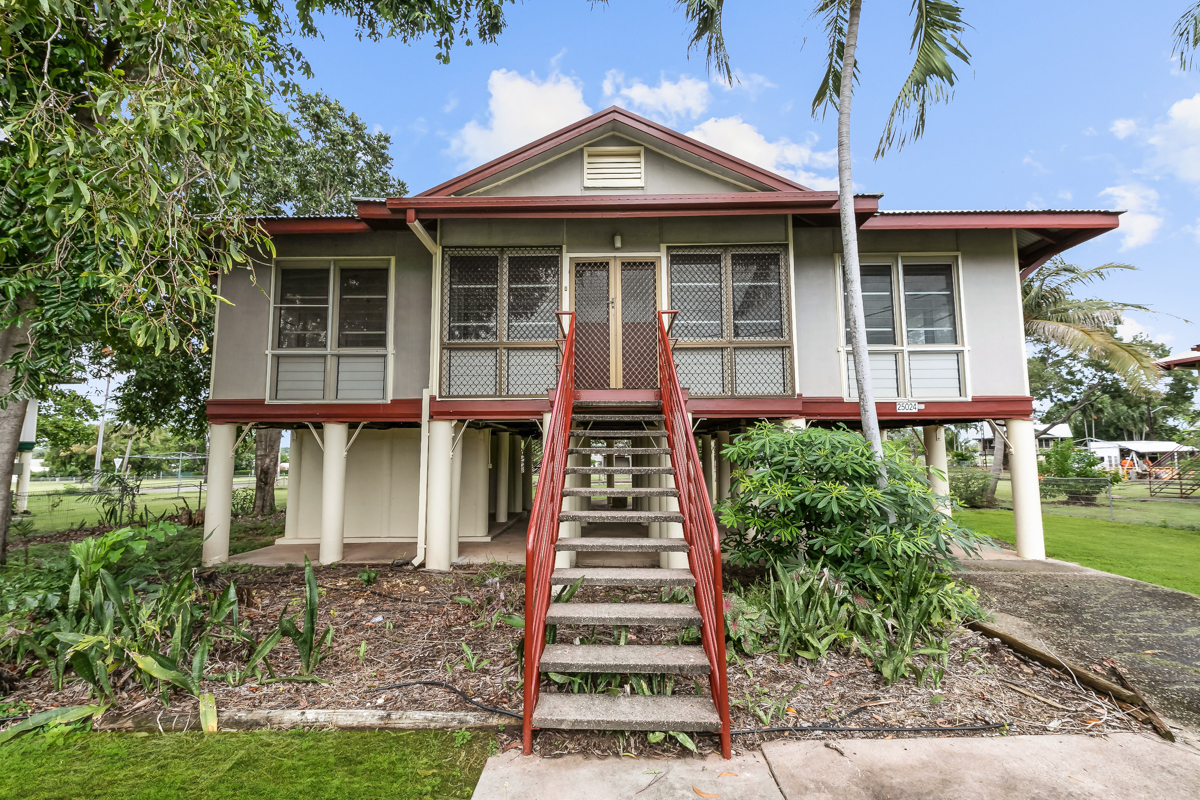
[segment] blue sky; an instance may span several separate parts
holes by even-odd
[[[870,158],[896,91],[908,69],[909,2],[866,3],[860,53],[862,83],[854,107],[855,184],[862,191],[883,191],[886,209],[1126,208],[1122,229],[1069,252],[1073,262],[1089,266],[1115,260],[1136,265],[1141,271],[1110,279],[1095,290],[1099,296],[1151,305],[1160,315],[1133,314],[1125,333],[1141,330],[1181,352],[1200,342],[1200,285],[1197,273],[1200,224],[1200,72],[1181,73],[1170,57],[1172,24],[1188,3],[1044,2],[965,3],[971,66],[958,69],[960,80],[952,103],[932,109],[924,139],[876,162]],[[808,110],[822,67],[822,32],[803,2],[728,2],[725,34],[740,82],[730,89],[709,78],[701,53],[687,58],[686,21],[671,0],[612,0],[606,8],[578,0],[531,0],[508,8],[508,28],[495,46],[456,47],[447,66],[434,61],[434,43],[359,42],[345,19],[323,20],[324,40],[301,42],[317,74],[307,88],[322,89],[392,137],[396,172],[415,193],[609,104],[618,104],[817,188],[834,186],[835,120],[815,121]]]

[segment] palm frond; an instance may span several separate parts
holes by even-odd
[[[920,138],[923,133],[928,106],[933,103],[946,102],[952,97],[956,75],[950,63],[951,55],[969,66],[970,54],[962,44],[961,35],[966,27],[962,20],[962,8],[955,3],[944,0],[913,0],[912,9],[916,14],[909,50],[916,54],[913,66],[895,101],[875,153],[876,160],[894,146],[899,150],[908,142]]]
[[[722,28],[723,0],[677,0],[678,5],[685,7],[685,16],[694,26],[688,49],[689,53],[703,42],[706,54],[706,69],[710,72],[714,71],[727,84],[732,84],[733,77]]]
[[[1148,388],[1161,376],[1161,370],[1154,362],[1154,358],[1146,349],[1135,343],[1119,340],[1109,329],[1077,324],[1069,322],[1026,318],[1025,323],[1026,337],[1104,362],[1121,376],[1132,389]]]
[[[1184,13],[1177,21],[1173,30],[1174,42],[1172,53],[1172,57],[1178,58],[1181,70],[1186,71],[1191,68],[1196,51],[1200,48],[1200,2],[1197,2]]]
[[[844,59],[844,48],[849,14],[850,0],[818,0],[810,17],[821,17],[827,38],[826,70],[812,102],[812,116],[817,117],[819,111],[822,119],[830,108],[837,112],[840,94]],[[858,79],[858,66],[856,62],[854,80]]]

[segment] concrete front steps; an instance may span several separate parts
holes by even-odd
[[[683,519],[677,508],[678,491],[665,480],[651,477],[673,475],[668,446],[633,447],[634,440],[666,441],[660,403],[576,402],[577,413],[572,420],[570,455],[583,457],[589,463],[566,467],[566,475],[588,475],[588,485],[564,487],[564,507],[559,516],[560,523],[626,524],[645,534],[638,536],[559,537],[556,547],[558,553],[687,553],[686,539],[665,536],[667,525],[678,525]],[[657,696],[553,693],[542,692],[532,719],[533,727],[566,729],[719,732],[722,721],[709,695]],[[546,646],[540,665],[541,672],[615,674],[669,674],[696,677],[708,675],[711,667],[702,647],[670,645],[612,645],[554,644]],[[545,622],[559,626],[647,626],[683,629],[703,625],[695,605],[672,603],[572,603],[552,603]],[[696,585],[691,570],[659,567],[557,567],[551,575],[551,585],[563,587],[582,581],[582,585],[639,589],[669,589]],[[592,476],[643,475],[651,486],[611,487],[591,485]],[[590,463],[593,456],[646,456],[652,464],[632,466],[597,466]],[[592,509],[592,498],[628,498],[629,509]],[[656,526],[664,535],[652,538],[644,525]],[[589,446],[594,442],[604,442],[608,446]]]

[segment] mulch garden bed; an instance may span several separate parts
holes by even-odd
[[[440,574],[406,567],[375,567],[379,578],[368,588],[358,577],[361,567],[318,568],[320,600],[319,629],[334,626],[333,652],[319,667],[316,675],[328,683],[284,682],[234,687],[215,680],[206,683],[220,710],[280,709],[476,710],[452,693],[432,686],[386,687],[408,681],[445,681],[485,705],[519,712],[522,704],[518,650],[523,632],[498,620],[500,615],[523,612],[523,572],[517,568],[496,564]],[[862,654],[842,649],[820,661],[780,664],[774,654],[741,657],[728,665],[734,730],[788,727],[794,730],[735,735],[734,750],[750,750],[776,737],[815,738],[996,735],[1009,734],[1098,734],[1147,729],[1108,700],[1078,686],[1070,675],[1040,666],[977,633],[962,629],[954,640],[944,677],[937,688],[906,679],[887,687]],[[213,587],[235,580],[244,599],[243,613],[260,639],[274,629],[281,612],[300,613],[304,588],[303,569],[291,567],[201,574]],[[643,734],[546,731],[538,733],[534,750],[545,757],[573,753],[662,757],[685,752],[671,737],[653,746]],[[79,680],[54,693],[44,669],[19,679],[5,702],[27,702],[34,711],[89,702],[88,687]],[[125,682],[105,720],[163,709],[160,701],[131,680]],[[645,593],[589,586],[575,595],[575,602],[634,602],[654,597]],[[295,675],[299,654],[286,637],[269,658],[278,675]],[[676,643],[677,629],[633,628],[630,643]],[[499,734],[502,751],[519,744],[521,725],[515,719]],[[707,692],[707,683],[679,678],[675,693]],[[590,629],[559,628],[559,642],[592,636]],[[196,710],[197,700],[175,694],[170,711]],[[717,737],[704,735],[695,738],[701,754],[717,749]],[[221,664],[219,650],[208,668],[214,673],[235,665]],[[873,731],[869,728],[932,728],[923,732]],[[998,725],[1007,728],[956,732],[957,727]],[[598,642],[611,641],[611,630],[599,630]],[[821,725],[855,729],[850,731],[820,731]],[[563,689],[547,680],[543,693]]]

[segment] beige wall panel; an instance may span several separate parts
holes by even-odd
[[[458,219],[441,221],[440,242],[443,246],[463,247],[508,246],[562,246],[564,227],[562,220],[544,219],[497,219],[491,220]]]
[[[622,235],[622,247],[619,253],[658,252],[660,244],[660,220],[653,218],[631,218],[627,219],[566,219],[566,249],[568,253],[602,253],[614,251],[614,235]]]
[[[253,273],[246,269],[236,269],[221,277],[219,294],[234,305],[218,303],[216,315],[217,333],[213,350],[213,383],[211,395],[213,399],[250,399],[261,400],[265,395],[266,358],[265,351],[268,344],[271,309],[269,297],[271,272],[269,268],[261,268],[256,272],[261,285],[255,285]]]
[[[747,187],[710,173],[718,171],[714,164],[702,169],[648,148],[644,152],[645,186],[640,189],[623,188],[605,189],[583,187],[583,149],[579,148],[560,157],[477,192],[478,196],[574,196],[600,194],[699,194],[750,191]],[[641,142],[618,135],[610,135],[588,142],[587,147],[622,147],[641,146]]]
[[[1026,368],[1021,301],[1012,233],[1006,230],[959,231],[959,244],[963,259],[961,302],[964,330],[969,348],[969,385],[973,396],[1026,396]]]
[[[784,215],[761,216],[757,215],[720,217],[709,216],[662,218],[662,238],[665,243],[676,244],[786,242],[788,237],[788,217]]]
[[[319,540],[320,536],[322,505],[323,465],[323,450],[312,437],[311,433],[305,431],[306,441],[301,450],[301,469],[304,491],[300,496],[300,509],[297,518],[297,538],[304,539]]]
[[[839,324],[836,303],[835,247],[841,250],[837,229],[799,229],[795,230],[794,249],[795,271],[793,286],[795,295],[798,367],[796,385],[798,393],[807,397],[842,397],[841,374],[838,356]]]
[[[428,385],[431,329],[432,255],[414,236],[399,237],[395,265],[394,329],[393,342],[394,349],[392,398],[420,398],[422,391]]]

